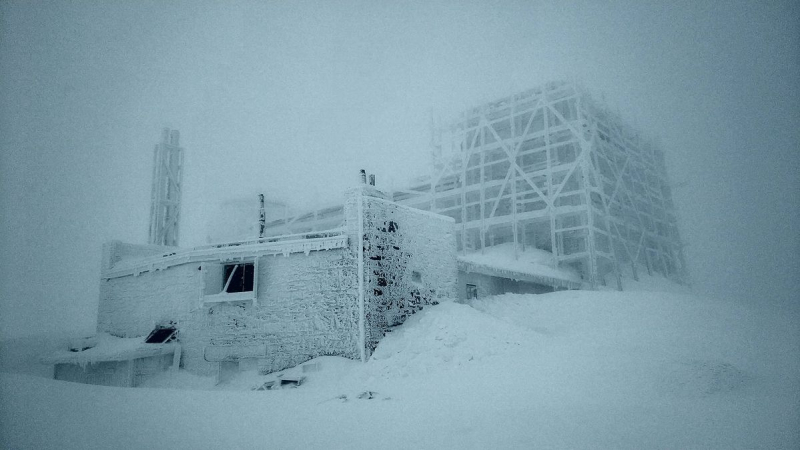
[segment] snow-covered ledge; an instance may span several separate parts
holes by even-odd
[[[323,251],[347,247],[349,241],[342,228],[325,231],[265,238],[249,241],[242,241],[210,245],[188,249],[168,248],[168,252],[163,252],[164,247],[160,247],[162,253],[154,253],[159,247],[147,248],[150,252],[121,260],[117,254],[120,247],[132,245],[114,241],[104,246],[104,262],[101,278],[110,279],[128,276],[137,276],[142,273],[160,270],[179,265],[212,260],[241,258],[268,255],[288,255],[294,253],[309,253],[313,251]]]
[[[254,291],[249,291],[247,292],[238,292],[234,293],[222,292],[217,294],[207,295],[203,296],[203,304],[231,302],[250,301],[257,302],[257,293]]]

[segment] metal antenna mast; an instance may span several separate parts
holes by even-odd
[[[149,239],[150,244],[169,246],[178,246],[178,232],[182,186],[183,149],[179,145],[179,132],[165,127],[162,133],[162,142],[156,145],[154,152]]]

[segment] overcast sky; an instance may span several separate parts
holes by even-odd
[[[664,147],[695,289],[699,294],[795,309],[800,297],[800,31],[798,2],[609,1],[565,2],[463,1],[423,2],[327,1],[287,2],[113,1],[0,1],[0,234],[0,324],[3,336],[70,329],[89,331],[95,328],[101,243],[112,238],[141,244],[147,240],[152,153],[163,126],[178,128],[186,151],[181,241],[188,246],[204,243],[206,222],[221,199],[263,192],[298,203],[314,199],[337,201],[360,167],[374,173],[384,187],[427,171],[430,112],[447,117],[466,107],[555,79],[577,79]]]

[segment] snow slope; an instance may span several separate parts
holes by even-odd
[[[308,377],[302,387],[265,391],[249,390],[275,377],[245,373],[223,385],[213,387],[213,380],[172,372],[152,382],[150,388],[126,389],[65,383],[23,374],[3,374],[0,380],[0,443],[3,448],[282,448],[785,448],[800,448],[800,337],[794,319],[733,304],[676,294],[566,291],[543,295],[505,295],[475,301],[470,305],[444,303],[420,312],[384,339],[367,364],[334,357],[317,358],[305,373],[299,367],[285,372]]]

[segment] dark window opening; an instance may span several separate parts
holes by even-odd
[[[467,299],[477,299],[478,297],[478,290],[476,285],[472,284],[467,284],[466,287],[466,294]]]
[[[166,343],[176,339],[176,328],[172,327],[160,327],[155,329],[149,334],[145,340],[145,343],[152,344],[157,344]]]
[[[236,264],[226,265],[224,268],[224,280],[223,291],[228,293],[245,292],[253,292],[255,270],[254,272],[254,264],[250,263],[242,264]]]

